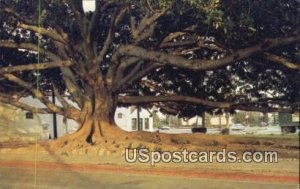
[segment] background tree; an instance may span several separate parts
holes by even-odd
[[[171,115],[167,115],[166,118],[166,120],[169,126],[174,127],[182,126],[180,125],[182,124],[180,118],[176,117],[178,116]]]
[[[233,120],[234,123],[239,123],[247,125],[251,125],[256,126],[261,125],[261,122],[265,120],[261,119],[263,118],[262,114],[258,112],[247,112],[241,111],[239,112],[238,112],[234,115]]]
[[[299,104],[299,55],[299,2],[295,0],[267,1],[206,1],[194,0],[186,1],[180,0],[170,1],[98,0],[95,12],[84,12],[81,0],[45,0],[38,6],[30,1],[22,1],[0,0],[0,33],[1,63],[0,74],[2,79],[0,101],[31,111],[42,113],[54,112],[77,121],[81,126],[77,132],[60,140],[65,144],[74,140],[93,144],[104,139],[119,139],[126,135],[114,126],[113,117],[117,105],[138,104],[144,106],[156,105],[163,111],[185,117],[199,115],[203,112],[232,112],[236,109],[268,111],[293,111]],[[39,108],[20,102],[20,95],[32,95],[45,104],[46,108]],[[50,90],[54,90],[62,106],[54,104],[48,100],[47,95]],[[78,106],[72,106],[61,96],[67,92]],[[8,92],[19,95],[7,95]],[[42,64],[37,64],[38,59]]]
[[[157,111],[153,111],[152,113],[153,119],[153,126],[154,128],[158,128],[162,125],[162,121],[159,116],[158,117]]]

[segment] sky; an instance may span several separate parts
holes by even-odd
[[[95,0],[83,0],[83,5],[85,12],[92,11],[94,11],[95,7]]]

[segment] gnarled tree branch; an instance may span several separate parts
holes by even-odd
[[[138,72],[133,73],[133,72],[125,77],[125,78],[121,80],[115,84],[112,90],[115,91],[119,90],[122,87],[130,85],[133,82],[139,79],[140,79],[155,69],[161,66],[161,64],[153,63],[150,64],[145,67],[145,68]]]
[[[0,94],[0,102],[1,102],[5,104],[9,104],[16,107],[27,111],[39,113],[44,114],[53,113],[50,109],[46,108],[39,108],[32,106],[29,105],[25,103],[19,101],[21,100],[18,99],[10,98],[6,96]]]
[[[166,65],[171,65],[176,66],[182,68],[196,70],[211,70],[219,68],[233,63],[236,61],[248,58],[254,54],[266,51],[276,47],[290,44],[300,40],[300,33],[297,33],[297,35],[292,35],[292,36],[270,39],[268,39],[261,43],[257,45],[236,51],[229,55],[223,58],[216,60],[191,60],[184,58],[180,56],[170,55],[166,53],[162,52],[154,51],[150,51],[143,48],[132,45],[123,46],[119,49],[119,53],[122,55],[137,57],[141,59],[157,62]]]
[[[95,63],[98,65],[103,62],[104,57],[108,51],[110,46],[111,45],[114,38],[114,34],[115,28],[118,24],[120,20],[120,17],[123,17],[127,11],[127,8],[125,8],[121,10],[116,10],[112,16],[110,25],[108,33],[105,41],[101,50],[96,59]]]
[[[39,113],[57,113],[59,114],[78,121],[79,119],[80,112],[77,108],[70,107],[66,109],[63,108],[58,106],[50,101],[40,90],[36,89],[29,83],[28,83],[21,79],[11,74],[4,74],[4,78],[5,78],[10,81],[15,83],[21,87],[22,87],[32,93],[32,95],[38,99],[46,106],[48,110],[44,109],[36,109],[35,106],[33,110],[39,111],[37,112]],[[25,109],[26,108],[30,111],[33,109],[28,105],[27,104],[16,101],[12,103],[18,107]]]
[[[77,104],[82,108],[84,96],[80,90],[80,89],[76,81],[76,79],[70,68],[64,67],[60,67],[60,69],[63,75],[63,78],[70,93],[74,99]],[[7,40],[0,40],[0,47],[10,48],[23,49],[30,50],[38,52],[38,46],[34,44],[30,43],[20,43],[20,44]],[[55,54],[51,52],[41,48],[40,51],[41,54],[45,54],[47,57],[56,62],[57,61],[62,61],[62,58]]]
[[[62,33],[55,30],[51,28],[46,29],[46,28],[36,26],[32,25],[28,25],[23,23],[19,23],[18,22],[17,27],[24,29],[33,31],[37,33],[39,33],[48,37],[55,41],[57,41],[66,44],[68,43],[68,35],[66,33]]]
[[[266,58],[266,59],[276,63],[280,64],[289,69],[296,70],[300,70],[300,64],[297,64],[290,62],[291,61],[287,59],[273,54],[268,53],[264,53],[264,58]]]
[[[38,51],[42,54],[46,55],[49,58],[55,61],[61,61],[61,58],[59,57],[55,54],[49,51],[42,48],[39,49],[37,44],[29,43],[17,43],[10,40],[0,40],[0,47],[16,49],[25,49],[31,51],[38,52]]]
[[[115,0],[111,0],[113,1],[106,1],[102,6],[100,2],[99,5],[96,1],[96,7],[95,12],[94,12],[90,22],[89,25],[88,29],[88,33],[89,37],[88,35],[90,41],[93,41],[93,33],[96,27],[97,20],[98,20],[101,15],[101,13],[107,9],[109,7],[116,4],[118,2]]]
[[[10,81],[15,83],[21,87],[28,90],[29,91],[38,99],[48,107],[51,111],[56,113],[63,114],[63,109],[54,104],[43,95],[39,90],[34,88],[30,83],[28,83],[21,79],[11,74],[4,74],[4,78],[5,78]]]
[[[221,108],[225,109],[230,108],[231,104],[226,102],[218,102],[210,101],[194,97],[185,96],[177,95],[171,95],[167,96],[122,96],[118,97],[118,102],[124,104],[135,104],[146,103],[165,102],[183,102],[190,103],[199,104],[212,107]]]
[[[5,12],[9,14],[14,16],[14,17],[20,21],[22,21],[22,22],[27,24],[34,25],[35,23],[36,22],[31,19],[28,19],[24,16],[16,12],[14,9],[6,7],[6,8],[0,10],[0,12]]]
[[[2,67],[0,69],[0,75],[5,73],[9,73],[25,71],[37,70],[37,69],[41,70],[53,68],[60,67],[67,67],[72,65],[72,62],[68,61],[56,61],[52,62],[48,62],[39,64],[35,63],[26,65],[20,65],[16,66]]]
[[[149,16],[150,15],[145,15],[145,16],[141,21],[137,28],[132,28],[132,36],[135,41],[135,45],[136,44],[141,41],[152,35],[156,21],[162,16],[166,14],[169,9],[170,8],[166,8],[158,12],[157,12]]]
[[[145,104],[161,102],[173,102],[186,103],[197,104],[210,107],[224,109],[235,109],[249,111],[273,112],[293,112],[293,107],[292,109],[293,104],[285,104],[286,107],[282,106],[278,107],[273,107],[263,106],[263,104],[267,104],[271,102],[262,102],[264,103],[257,102],[253,103],[255,102],[248,103],[251,105],[245,105],[245,103],[238,104],[240,103],[221,102],[211,101],[194,97],[178,95],[170,95],[166,96],[119,96],[117,101],[121,104]],[[272,102],[272,103],[276,104],[276,102]],[[258,106],[255,105],[260,105]]]

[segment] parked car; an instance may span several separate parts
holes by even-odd
[[[245,126],[241,124],[233,124],[230,126],[230,130],[234,131],[238,131],[245,130],[246,126]]]
[[[293,133],[297,133],[297,130],[300,130],[300,122],[299,124],[300,113],[294,113],[296,114],[281,112],[279,112],[278,117],[279,124],[281,128],[282,134]]]
[[[162,126],[158,129],[161,130],[170,130],[170,127],[166,126]]]
[[[268,123],[264,122],[260,122],[260,126],[263,127],[267,127],[268,125]]]
[[[207,133],[207,128],[193,128],[191,129],[192,133]]]

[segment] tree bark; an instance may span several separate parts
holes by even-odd
[[[227,111],[225,115],[226,119],[226,128],[229,129],[229,123],[230,115]]]
[[[202,126],[200,127],[205,128],[206,128],[206,125],[205,121],[206,117],[205,114],[205,110],[202,114]]]
[[[93,145],[98,144],[104,141],[111,140],[116,140],[121,138],[127,136],[127,134],[117,127],[114,121],[114,114],[116,107],[115,101],[111,95],[107,94],[105,90],[100,86],[93,88],[95,89],[93,94],[89,94],[92,96],[91,100],[87,99],[84,104],[81,110],[80,118],[78,118],[80,126],[78,130],[75,133],[66,135],[56,140],[61,147],[67,144],[76,145]]]

